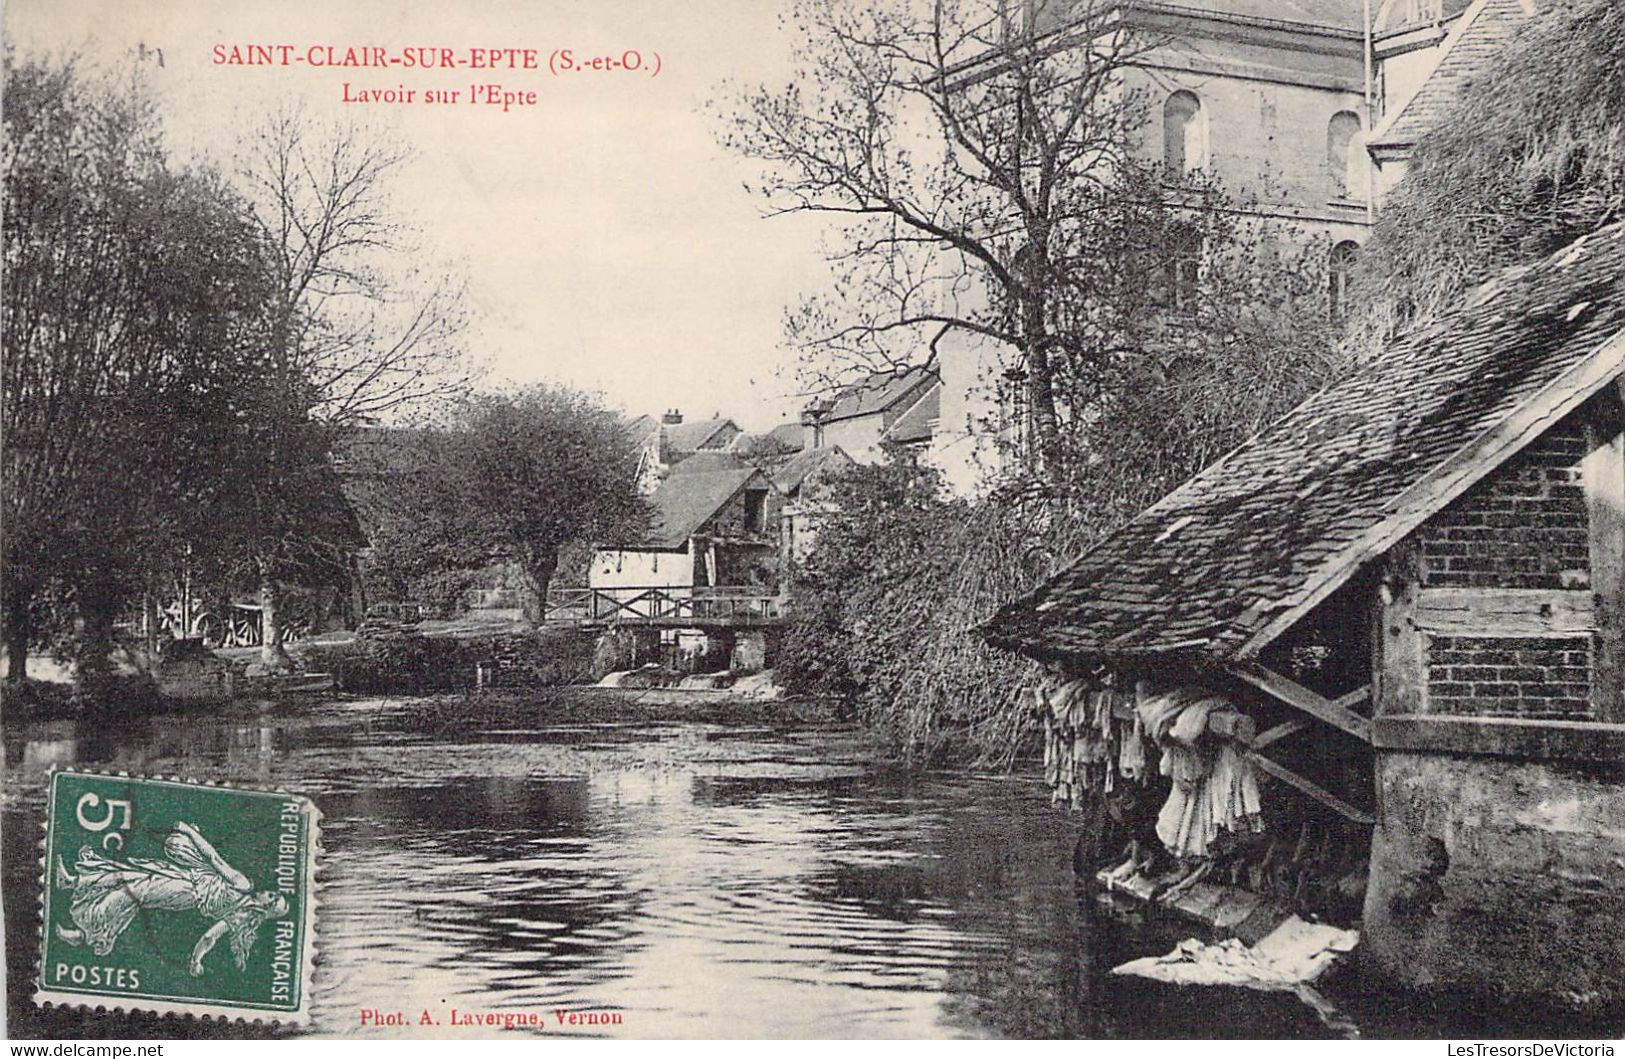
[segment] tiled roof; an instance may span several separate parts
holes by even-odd
[[[892,425],[887,431],[884,440],[905,444],[930,441],[940,414],[942,385],[939,381],[928,388]]]
[[[820,448],[805,450],[795,456],[773,475],[773,484],[781,493],[788,494],[805,483],[807,479],[833,465],[849,465],[854,463],[850,456],[838,446],[828,446]]]
[[[708,472],[749,470],[749,465],[733,452],[722,450],[707,450],[692,453],[672,465],[669,475],[684,475]]]
[[[800,450],[805,444],[805,428],[801,422],[787,422],[774,427],[767,435],[779,443],[790,446],[793,450]]]
[[[737,435],[729,442],[728,449],[747,459],[758,459],[790,455],[800,451],[804,444],[804,429],[799,422],[781,424],[769,431],[761,433],[744,432]]]
[[[704,420],[691,420],[673,424],[662,424],[660,418],[644,414],[627,421],[626,429],[636,442],[643,443],[658,429],[664,426],[666,446],[671,450],[681,452],[693,452],[708,447],[721,447],[713,443],[718,434],[730,428],[737,433],[738,427],[731,419],[718,417]]]
[[[658,427],[659,421],[656,417],[646,414],[641,414],[627,421],[626,426],[627,433],[636,441],[642,443]]]
[[[1625,371],[1625,225],[1615,224],[1535,265],[1509,271],[1480,288],[1444,318],[1399,340],[1348,379],[1312,397],[1269,429],[1195,476],[1029,595],[1001,609],[983,631],[998,645],[1042,655],[1103,659],[1187,652],[1226,662],[1254,653],[1291,617],[1347,579],[1360,566],[1489,471],[1483,453],[1502,461],[1531,435],[1508,431],[1543,429],[1567,401],[1575,401]]]
[[[1464,86],[1488,67],[1529,13],[1521,0],[1478,0],[1465,13],[1445,41],[1439,62],[1412,98],[1395,111],[1389,113],[1373,132],[1369,143],[1372,148],[1399,148],[1413,145],[1435,125],[1453,104]]]
[[[684,472],[683,467],[695,461],[707,461],[713,455],[727,458],[727,454],[698,454],[681,464],[659,484],[651,499],[656,514],[644,546],[663,549],[680,548],[746,486],[757,478],[762,489],[770,486],[766,476],[754,468],[737,464],[733,467],[707,466]]]
[[[706,420],[694,420],[665,426],[668,448],[677,451],[696,451],[709,447],[719,447],[718,440],[724,442],[728,439],[718,439],[718,435],[730,428],[736,434],[739,428],[729,418],[713,418]]]
[[[882,412],[911,397],[915,390],[936,377],[935,369],[924,366],[916,366],[896,371],[876,373],[841,390],[827,409],[825,421],[829,422]]]

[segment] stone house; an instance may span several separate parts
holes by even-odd
[[[811,403],[804,412],[805,450],[839,448],[855,461],[874,464],[884,459],[888,444],[916,445],[928,440],[942,384],[939,374],[932,366],[926,365],[873,373],[837,391],[833,396]]]
[[[821,448],[803,450],[778,468],[773,477],[773,485],[784,498],[780,515],[781,573],[787,577],[794,565],[805,561],[812,550],[821,523],[834,509],[830,488],[833,478],[856,463],[840,446],[828,446]]]
[[[657,417],[644,414],[629,420],[626,429],[639,448],[639,487],[646,494],[652,494],[662,479],[678,464],[697,452],[725,452],[743,433],[732,419],[719,417],[703,420],[686,420],[680,410],[672,409]]]
[[[766,473],[726,452],[696,452],[671,468],[649,497],[654,510],[653,524],[643,540],[599,542],[587,574],[589,587],[617,595],[630,595],[635,588],[689,589],[729,586],[775,587],[778,583],[780,494]]]
[[[1190,480],[1029,595],[1003,608],[985,629],[991,642],[1045,661],[1065,677],[1112,689],[1138,704],[1173,687],[1221,701],[1237,723],[1196,737],[1210,751],[1224,746],[1281,785],[1265,789],[1264,821],[1310,829],[1333,820],[1347,866],[1369,851],[1360,951],[1374,973],[1409,986],[1569,1004],[1620,1004],[1625,989],[1625,671],[1625,225],[1615,224],[1530,267],[1514,269],[1468,295],[1454,312],[1396,341],[1380,356]]]

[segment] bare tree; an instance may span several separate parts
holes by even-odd
[[[266,244],[277,295],[269,327],[274,391],[261,394],[262,430],[254,455],[255,471],[247,476],[254,572],[258,580],[264,636],[263,663],[277,668],[286,665],[278,608],[282,575],[305,561],[342,550],[354,521],[320,516],[336,488],[325,462],[334,435],[349,427],[463,390],[470,378],[460,341],[465,324],[462,286],[451,274],[426,272],[411,264],[420,257],[414,232],[392,203],[393,179],[409,155],[379,134],[350,125],[321,125],[296,109],[274,114],[247,137],[238,154],[241,181]]]
[[[1324,347],[1325,308],[1323,270],[1283,247],[1307,241],[1283,221],[1271,233],[1210,171],[1182,164],[1171,170],[1141,142],[1149,110],[1130,73],[1169,41],[1137,27],[1133,5],[1097,0],[798,0],[793,17],[802,40],[791,82],[783,88],[735,89],[717,108],[723,144],[760,164],[768,215],[807,214],[828,218],[832,284],[787,313],[787,329],[814,384],[834,384],[853,371],[885,370],[932,357],[942,337],[957,330],[990,342],[1003,361],[990,381],[1019,428],[1018,477],[1038,491],[1078,493],[1102,463],[1101,422],[1123,423],[1129,408],[1160,410],[1143,432],[1151,443],[1177,410],[1180,436],[1157,457],[1175,468],[1228,443],[1252,416],[1257,387],[1236,383],[1229,363],[1242,346],[1295,375],[1286,395],[1300,395],[1324,380],[1336,360]],[[1308,330],[1282,348],[1281,311]],[[1143,403],[1123,387],[1163,389],[1170,400]],[[1274,194],[1261,184],[1252,199]]]
[[[741,90],[721,106],[723,144],[765,164],[760,190],[775,213],[806,212],[838,217],[841,228],[831,253],[834,287],[791,312],[787,328],[818,368],[875,369],[916,359],[947,330],[967,331],[1009,346],[1019,357],[1036,456],[1054,447],[1060,427],[1055,389],[1058,360],[1083,356],[1094,339],[1084,334],[1076,307],[1094,297],[1122,202],[1143,207],[1160,199],[1132,151],[1141,110],[1119,76],[1150,46],[1121,21],[1117,4],[1031,0],[890,0],[859,5],[841,0],[800,0],[793,15],[802,39],[794,82],[782,89]]]

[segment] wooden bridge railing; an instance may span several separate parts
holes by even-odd
[[[542,616],[546,623],[643,624],[679,624],[686,619],[701,624],[758,624],[781,617],[781,600],[774,591],[757,587],[704,587],[632,586],[609,588],[549,588]]]

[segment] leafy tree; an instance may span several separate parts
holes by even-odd
[[[1357,294],[1364,305],[1358,320],[1367,339],[1378,344],[1397,327],[1432,316],[1464,290],[1504,267],[1542,257],[1581,236],[1625,216],[1625,6],[1611,0],[1550,0],[1521,27],[1480,76],[1465,85],[1452,108],[1416,146],[1406,175],[1385,202],[1358,269]]]
[[[819,524],[815,546],[806,563],[792,573],[790,622],[780,654],[778,673],[791,689],[838,698],[898,756],[916,765],[955,759],[1006,766],[1030,745],[1034,720],[1020,705],[1022,687],[1034,681],[1034,664],[987,646],[974,630],[998,604],[1029,588],[1050,571],[1055,557],[1071,553],[1090,532],[1089,525],[1050,518],[1048,505],[945,499],[935,473],[899,452],[891,463],[849,468],[834,481],[830,508]]]
[[[32,619],[40,593],[54,584],[81,627],[78,648],[81,679],[93,683],[105,675],[114,619],[157,575],[162,559],[210,510],[224,477],[213,456],[220,426],[241,414],[236,386],[260,362],[257,338],[265,302],[257,239],[219,178],[205,169],[176,174],[164,158],[156,116],[136,85],[113,86],[68,64],[19,59],[6,55],[4,247],[6,269],[4,338],[5,622],[11,676],[24,677],[28,649],[39,633]]]
[[[1002,355],[998,401],[1015,433],[1009,478],[991,500],[963,504],[934,497],[932,480],[902,466],[855,473],[815,547],[802,581],[789,671],[806,685],[846,695],[909,756],[927,758],[956,747],[990,759],[1014,753],[1023,727],[1015,695],[1026,670],[980,645],[974,626],[1036,576],[1031,556],[1065,560],[1334,377],[1345,365],[1326,306],[1326,243],[1251,208],[1276,195],[1267,185],[1240,201],[1205,171],[1168,172],[1142,149],[1148,106],[1124,76],[1164,40],[1137,30],[1124,5],[1013,0],[800,0],[792,14],[803,44],[787,87],[738,90],[717,107],[723,144],[763,165],[758,188],[771,212],[830,217],[831,288],[790,311],[786,327],[817,379],[929,358],[949,331],[977,336]]]
[[[1096,219],[1127,185],[1150,188],[1129,150],[1139,109],[1116,81],[1141,45],[1117,27],[1113,4],[1074,4],[1062,40],[1037,33],[1030,19],[1036,5],[1015,0],[943,0],[929,5],[903,0],[859,4],[838,0],[801,0],[791,14],[801,40],[793,82],[782,89],[742,90],[720,107],[724,145],[765,164],[760,190],[774,212],[808,212],[838,217],[843,229],[831,253],[834,286],[791,314],[788,330],[824,371],[855,362],[869,368],[910,360],[945,331],[960,330],[1006,344],[1019,353],[1035,454],[1053,446],[1060,428],[1055,387],[1056,360],[1083,355],[1088,342],[1068,308],[1097,278],[1091,251],[1103,232]]]
[[[445,429],[417,436],[412,474],[396,479],[402,488],[379,493],[381,565],[405,581],[479,570],[498,560],[514,563],[528,588],[527,617],[538,621],[549,586],[572,549],[595,541],[636,539],[644,530],[650,513],[637,488],[638,451],[621,417],[588,394],[561,386],[538,385],[503,393],[471,395],[455,402]]]
[[[1129,519],[1343,373],[1351,362],[1337,323],[1327,313],[1329,240],[1307,239],[1289,227],[1264,236],[1258,222],[1217,214],[1206,228],[1212,236],[1193,305],[1181,317],[1152,322],[1123,319],[1119,333],[1137,351],[1109,358],[1092,374],[1093,390],[1078,399],[1085,409],[1069,435],[1069,449],[1082,455],[1068,464],[1058,516],[1087,524],[1102,533]],[[1023,483],[1016,481],[1005,492],[1021,492]]]

